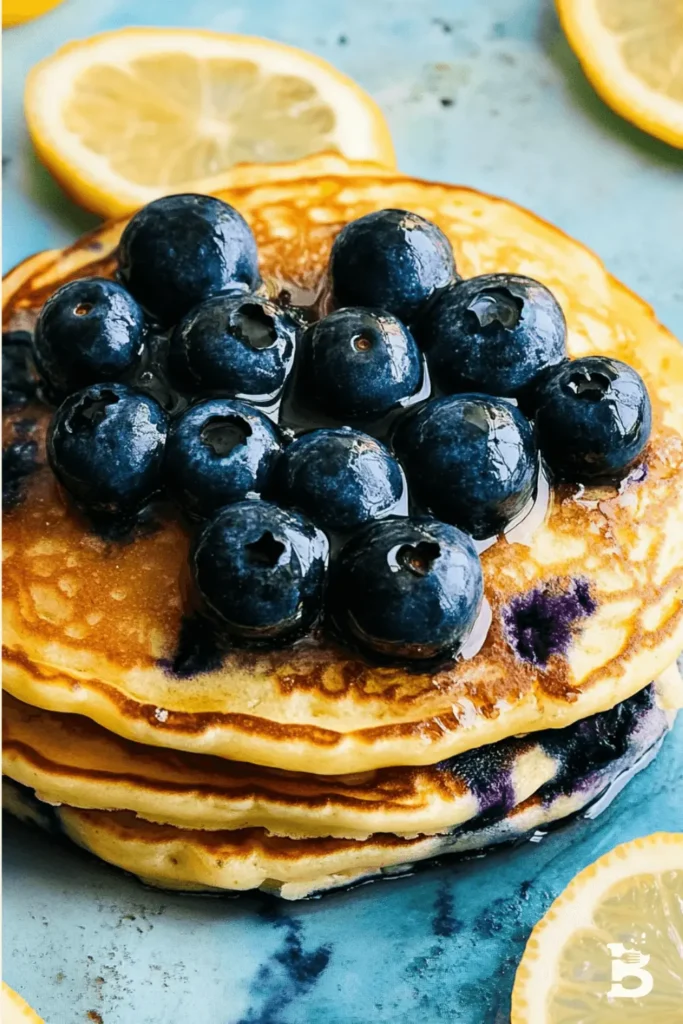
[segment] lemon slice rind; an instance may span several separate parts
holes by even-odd
[[[42,1020],[22,997],[3,981],[0,993],[0,1014],[3,1024],[45,1024]]]
[[[2,28],[16,26],[32,20],[47,13],[60,4],[63,0],[5,0],[2,4]]]

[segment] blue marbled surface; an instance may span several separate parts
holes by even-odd
[[[596,822],[577,822],[535,844],[295,906],[252,897],[235,900],[172,896],[152,892],[74,849],[64,847],[12,821],[5,823],[3,975],[52,1024],[185,1024],[189,1019],[204,1024],[504,1024],[514,970],[531,927],[575,872],[619,842],[659,829],[682,830],[683,722],[658,757]],[[24,80],[29,66],[68,39],[128,24],[185,24],[264,35],[313,49],[356,78],[377,97],[390,122],[401,167],[408,172],[474,186],[520,201],[594,248],[618,276],[649,300],[665,323],[683,337],[683,282],[680,271],[683,155],[645,136],[608,111],[587,85],[560,32],[549,0],[347,0],[334,5],[312,0],[195,0],[191,5],[177,0],[66,0],[62,7],[35,23],[8,32],[4,41],[4,269],[37,250],[69,243],[96,220],[70,203],[33,158],[20,111]]]

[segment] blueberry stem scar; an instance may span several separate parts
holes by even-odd
[[[225,457],[238,446],[245,444],[246,440],[252,433],[251,428],[247,422],[236,416],[227,416],[225,417],[213,417],[209,419],[201,431],[201,441],[207,446],[219,457]]]
[[[265,531],[259,539],[246,545],[247,557],[251,562],[273,567],[277,564],[285,550],[285,545],[276,539],[270,531]]]

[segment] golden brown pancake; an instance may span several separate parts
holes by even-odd
[[[37,442],[37,468],[22,480],[16,505],[5,517],[5,687],[21,701],[51,710],[85,715],[115,733],[138,742],[291,770],[330,775],[368,771],[387,766],[426,765],[520,733],[563,727],[623,701],[668,667],[683,648],[683,350],[643,303],[607,274],[597,258],[576,242],[512,204],[465,189],[402,178],[323,177],[244,189],[225,195],[250,221],[258,242],[263,275],[273,291],[285,286],[296,303],[312,299],[322,286],[331,243],[343,223],[377,208],[402,206],[434,220],[450,237],[463,276],[492,271],[520,272],[539,279],[554,291],[568,319],[570,355],[607,354],[631,363],[645,378],[654,404],[654,428],[644,458],[618,489],[603,491],[568,488],[553,492],[546,521],[529,536],[501,538],[481,556],[492,621],[481,650],[440,672],[416,674],[399,668],[379,669],[333,643],[315,638],[276,653],[219,652],[191,635],[183,586],[189,538],[179,519],[166,510],[153,530],[139,531],[125,543],[103,540],[64,500],[41,455],[48,412],[30,404],[8,416],[8,443]],[[46,296],[68,277],[110,272],[123,222],[104,227],[63,253],[43,255],[10,276],[5,325],[29,328]],[[517,626],[550,596],[570,617],[554,631],[539,621],[538,651],[550,649],[550,657],[525,660],[517,648]],[[571,618],[578,585],[591,594],[592,613]]]
[[[148,821],[185,828],[213,830],[261,827],[270,833],[294,838],[326,836],[361,839],[380,832],[411,836],[448,830],[484,814],[505,813],[550,782],[586,768],[590,759],[610,758],[631,726],[632,718],[650,710],[649,695],[644,691],[618,707],[561,730],[550,730],[522,739],[512,739],[457,756],[436,766],[382,769],[349,776],[325,776],[285,772],[217,758],[148,747],[117,737],[84,717],[45,711],[5,696],[3,708],[3,774],[34,791],[41,801],[87,809],[132,811]],[[675,664],[656,682],[656,707],[663,713],[683,707],[683,681]]]
[[[592,758],[612,756],[633,718],[650,706],[645,690],[621,706],[561,730],[548,730],[523,739],[512,739],[457,756],[435,766],[381,769],[349,776],[326,776],[285,772],[217,758],[143,746],[113,735],[85,717],[45,711],[22,703],[6,694],[3,706],[3,774],[34,791],[43,802],[97,810],[128,810],[149,821],[190,829],[222,830],[261,827],[270,833],[293,838],[326,836],[361,839],[380,832],[411,836],[449,830],[483,814],[504,813],[552,781],[569,774],[578,760],[581,772]],[[656,706],[665,713],[683,707],[683,681],[675,664],[656,683]]]
[[[472,819],[497,798],[514,806],[555,776],[559,762],[538,743],[515,739],[461,756],[442,766],[382,769],[342,777],[285,772],[219,758],[145,746],[117,737],[83,716],[59,714],[32,707],[6,695],[3,708],[3,774],[34,790],[42,801],[87,809],[130,810],[149,821],[181,827],[212,830],[263,827],[271,833],[290,837],[319,836],[366,838],[377,831],[404,834],[432,833]]]
[[[588,744],[582,769],[575,758],[566,763],[556,778],[517,806],[486,815],[439,835],[404,838],[378,833],[362,841],[336,838],[286,838],[270,835],[263,827],[220,831],[182,829],[143,820],[129,811],[84,810],[65,805],[54,807],[37,799],[30,789],[7,780],[3,781],[3,804],[12,814],[64,835],[100,858],[134,874],[149,884],[188,891],[265,889],[292,900],[377,877],[408,872],[417,862],[448,854],[466,854],[520,838],[598,802],[592,814],[613,799],[629,778],[653,759],[675,715],[658,707],[651,687],[631,698],[632,712],[622,720],[623,728],[597,757]]]

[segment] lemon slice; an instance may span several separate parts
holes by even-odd
[[[617,847],[577,875],[533,930],[517,972],[512,999],[511,1024],[678,1024],[683,1020],[683,834],[659,833]]]
[[[0,1005],[2,1024],[44,1024],[41,1018],[37,1015],[20,995],[13,990],[3,981],[1,990]]]
[[[63,0],[3,0],[2,7],[2,27],[9,27],[20,24],[33,19],[45,13],[60,4]]]
[[[683,147],[683,3],[679,0],[556,0],[562,26],[587,76],[600,95],[615,111],[645,131],[677,147]]]
[[[394,167],[395,162],[389,130],[378,107],[357,84],[311,53],[259,38],[182,29],[126,29],[69,44],[33,68],[26,83],[25,104],[28,127],[40,158],[75,199],[93,211],[109,216],[126,213],[161,195],[189,191],[209,192],[232,186],[231,169],[236,165],[291,161],[326,150],[356,161],[368,161]]]

